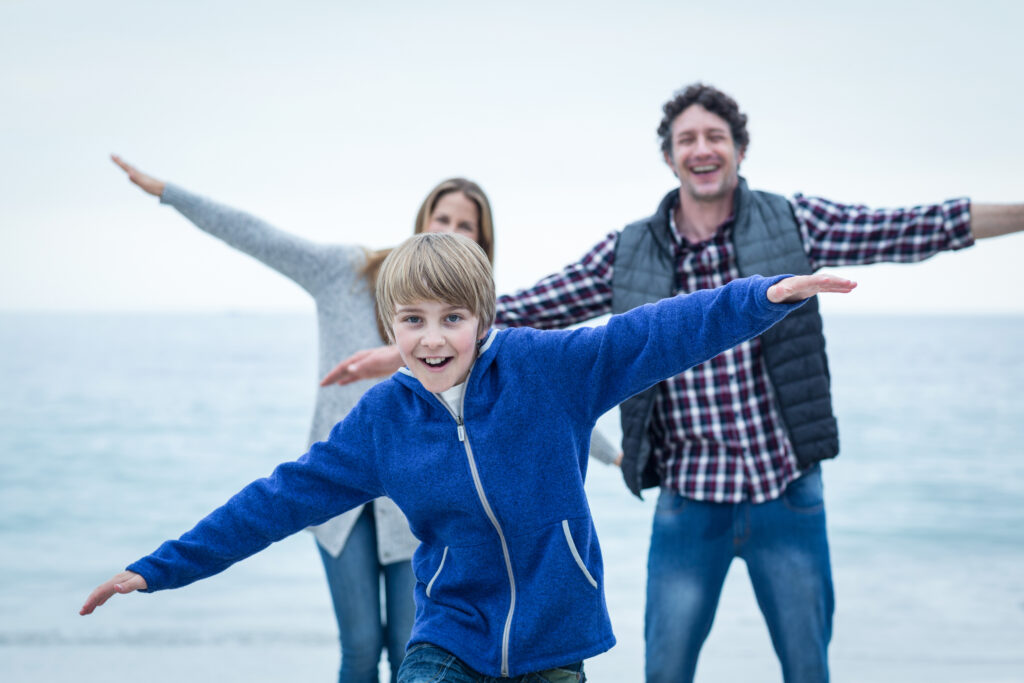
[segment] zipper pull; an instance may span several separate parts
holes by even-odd
[[[461,417],[457,422],[457,429],[458,437],[460,442],[465,442],[466,435],[465,434],[465,430]]]

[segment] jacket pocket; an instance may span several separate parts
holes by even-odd
[[[425,593],[427,597],[431,597],[431,590],[435,582],[440,575],[444,567],[447,558],[449,547],[445,546],[438,568],[426,586]]]
[[[572,537],[568,520],[563,520],[562,525],[563,531],[570,551],[577,565],[587,580],[595,589],[598,588],[598,584],[587,568],[582,558],[579,553]]]

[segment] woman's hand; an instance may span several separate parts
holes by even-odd
[[[88,597],[80,611],[80,615],[87,615],[92,613],[96,607],[103,605],[106,601],[116,593],[125,594],[138,590],[143,590],[147,588],[147,584],[144,578],[135,572],[125,571],[116,575],[111,579],[97,587]]]
[[[779,281],[768,289],[767,296],[772,303],[796,303],[820,293],[848,293],[858,285],[854,281],[827,274],[792,276]]]
[[[396,346],[387,346],[359,351],[341,362],[320,381],[320,386],[327,386],[333,384],[345,385],[360,380],[388,376],[403,366],[401,357]]]
[[[126,162],[117,155],[111,155],[111,159],[128,174],[129,179],[147,193],[159,197],[162,195],[166,183],[142,172]]]

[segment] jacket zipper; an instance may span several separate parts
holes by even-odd
[[[452,415],[456,422],[458,439],[464,446],[477,494],[488,518],[494,527],[501,543],[504,559],[510,585],[510,604],[504,627],[502,639],[502,652],[501,673],[502,677],[509,677],[509,668],[508,664],[510,632],[516,601],[516,586],[507,542],[502,529],[486,497],[465,428],[462,415],[465,398],[465,391],[462,397],[459,414],[456,414],[440,396],[435,395],[448,412]]]

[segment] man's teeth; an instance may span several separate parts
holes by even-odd
[[[423,358],[424,362],[429,365],[435,366],[443,364],[448,358]]]
[[[698,166],[692,168],[695,173],[702,173],[711,172],[719,168],[715,165],[711,165],[709,166]]]

